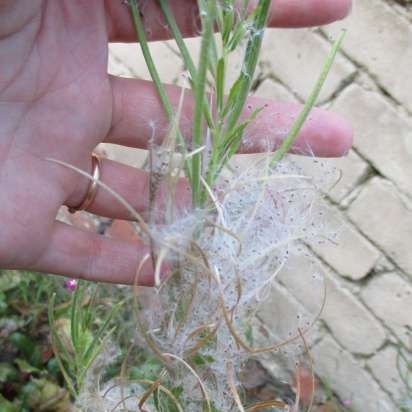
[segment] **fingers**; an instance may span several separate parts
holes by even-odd
[[[147,286],[153,285],[153,265],[151,259],[146,258],[150,253],[150,249],[141,242],[131,242],[115,239],[111,239],[95,233],[82,230],[60,222],[56,222],[48,247],[38,260],[28,269],[36,271],[61,275],[93,281],[128,284],[134,284],[139,265],[143,264],[138,278],[139,284]],[[168,267],[164,265],[161,272],[166,273]]]
[[[352,0],[308,0],[304,1],[300,0],[272,0],[272,8],[269,20],[269,26],[274,27],[304,27],[324,25],[342,19],[348,15],[352,6]]]
[[[101,159],[101,175],[100,180],[112,189],[129,203],[143,218],[147,217],[147,211],[149,208],[149,174],[139,169],[129,166],[107,159]],[[95,199],[87,210],[90,212],[100,216],[128,220],[133,219],[129,211],[116,200],[113,195],[108,192],[101,187],[98,187]],[[182,211],[190,207],[191,197],[190,187],[185,179],[180,179],[177,185],[174,207],[178,210]],[[156,209],[159,211],[156,217],[159,221],[162,219],[161,213],[166,209],[166,195],[165,184],[162,184],[156,192]],[[79,203],[86,195],[88,188],[88,184],[83,185],[78,185],[78,189],[66,202],[67,206],[72,207]]]
[[[112,126],[105,142],[140,148],[147,148],[147,142],[153,139],[159,144],[168,133],[168,122],[156,92],[151,82],[140,80],[111,77],[114,103]],[[257,108],[263,107],[256,120],[247,127],[244,140],[239,151],[245,153],[272,151],[281,144],[302,107],[296,104],[282,103],[255,97],[250,97],[242,117],[245,117]],[[327,157],[337,157],[346,154],[352,144],[353,133],[350,125],[339,116],[321,109],[314,109],[295,142],[292,152]],[[190,141],[192,133],[193,97],[188,90],[184,100],[180,124],[182,132],[185,138]],[[165,86],[173,106],[177,107],[181,92],[180,88],[173,86]]]
[[[321,25],[330,23],[336,20],[344,18],[350,12],[352,1],[347,0],[273,0],[268,24],[272,27],[304,27]],[[119,1],[106,1],[105,5],[108,18],[109,41],[118,42],[132,42],[136,40],[135,30],[132,23],[129,9]],[[196,0],[176,0],[168,1],[183,35],[189,37],[197,35],[200,31],[200,27]],[[171,37],[163,19],[161,11],[156,1],[142,1],[141,6],[141,11],[146,28],[148,39],[153,40],[163,40]],[[253,0],[251,5],[256,4],[258,0]]]

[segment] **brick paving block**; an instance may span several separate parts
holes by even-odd
[[[152,42],[150,45],[150,49],[160,77],[165,83],[174,83],[183,70],[183,65],[181,60],[175,52],[168,46],[167,42]],[[115,61],[119,62],[125,66],[134,76],[143,79],[150,80],[151,78],[141,51],[139,46],[134,43],[127,44],[123,43],[113,43],[109,45],[109,51]]]
[[[330,239],[317,239],[309,243],[312,249],[340,275],[353,280],[359,280],[364,278],[374,267],[381,255],[379,251],[353,226],[347,223],[342,214],[336,207],[327,207],[325,210],[325,215],[324,219],[328,222],[327,226],[332,228],[333,225],[336,229],[336,232],[331,234]]]
[[[334,103],[333,109],[341,114],[351,121],[355,132],[355,139],[354,144],[357,150],[368,160],[384,175],[395,182],[404,191],[412,195],[412,119],[401,113],[381,95],[373,91],[368,91],[354,84],[344,90]]]
[[[348,215],[366,236],[371,239],[390,257],[395,261],[398,266],[412,277],[412,255],[411,251],[412,237],[412,207],[405,199],[401,197],[395,186],[386,180],[376,177],[369,181],[348,209]]]
[[[106,158],[125,164],[135,167],[141,168],[147,158],[147,151],[145,150],[122,146],[114,144],[105,143],[101,143],[98,147]]]
[[[265,326],[279,341],[283,341],[295,336],[299,335],[298,329],[304,330],[313,322],[313,315],[299,303],[284,287],[279,284],[275,284],[266,290],[266,293],[269,293],[268,297],[263,303],[259,309],[258,316]],[[318,325],[315,325],[308,334],[309,340],[320,338]],[[299,338],[295,343],[302,346],[302,342]]]
[[[279,101],[285,101],[290,102],[297,101],[296,97],[283,85],[275,80],[269,79],[265,79],[259,86],[257,90],[255,91],[254,95],[260,97],[267,98]]]
[[[412,95],[409,87],[405,86],[412,84],[412,47],[412,26],[408,21],[397,13],[385,2],[381,0],[357,0],[351,16],[347,19],[329,26],[324,29],[328,34],[335,37],[344,27],[348,32],[342,48],[351,57],[367,69],[393,96],[404,104],[408,109],[412,111]]]
[[[262,66],[268,74],[273,74],[303,99],[307,98],[320,73],[331,47],[329,43],[309,29],[301,29],[297,30],[267,30],[264,37],[262,48],[261,58]],[[342,81],[352,75],[356,70],[354,66],[340,54],[337,58],[320,96],[321,101],[328,99],[339,87]]]
[[[321,308],[324,297],[324,285],[322,276],[326,269],[319,260],[311,256],[311,251],[299,256],[291,256],[283,269],[279,273],[277,278],[296,299],[307,309],[314,315],[318,314]]]
[[[339,172],[339,179],[333,187],[329,190],[325,192],[331,199],[337,203],[341,202],[356,186],[360,180],[364,178],[368,174],[370,169],[368,165],[355,151],[351,150],[347,156],[335,159],[324,159],[329,163]]]
[[[376,263],[374,268],[374,272],[379,273],[390,272],[395,271],[395,267],[394,264],[384,255],[382,253],[379,259]]]
[[[399,412],[399,408],[392,401],[386,393],[384,393],[368,372],[364,369],[362,364],[358,361],[349,353],[337,345],[331,337],[326,337],[312,349],[315,370],[319,376],[323,378],[339,396],[341,400],[350,403],[350,409],[354,412]]]
[[[412,317],[411,313],[412,305],[412,284],[407,282],[394,272],[374,278],[361,292],[361,297],[365,303],[373,312],[379,318],[397,335],[397,337],[403,341],[405,345],[410,345],[410,332],[412,328]]]
[[[314,314],[318,314],[321,307],[324,293],[323,277],[326,283],[326,304],[320,317],[327,325],[334,336],[342,345],[353,353],[362,354],[372,354],[384,343],[386,336],[384,329],[374,317],[358,300],[349,290],[345,288],[336,280],[336,276],[329,273],[318,260],[314,258],[310,261],[304,256],[295,257],[279,274],[279,279],[292,294],[310,311]]]
[[[384,388],[392,395],[396,402],[400,404],[403,400],[405,396],[406,388],[404,383],[401,378],[400,374],[397,367],[398,359],[398,349],[394,347],[389,346],[379,352],[369,360],[367,361],[367,365],[378,382]],[[402,373],[405,373],[405,364],[400,364]]]
[[[136,77],[136,76],[131,68],[126,66],[113,52],[109,52],[108,59],[108,73],[114,76],[116,76],[128,78],[132,78]]]

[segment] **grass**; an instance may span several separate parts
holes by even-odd
[[[0,410],[7,412],[22,412],[40,410],[43,406],[48,405],[49,410],[60,410],[69,404],[69,395],[66,389],[62,387],[61,375],[57,361],[49,342],[49,333],[47,315],[47,301],[51,290],[55,291],[57,304],[64,305],[67,295],[62,283],[53,277],[44,275],[25,272],[2,271],[0,277],[0,345],[2,349],[0,357]],[[66,309],[70,306],[66,302]]]
[[[69,384],[59,367],[59,361],[53,353],[50,338],[56,331],[62,336],[72,357],[75,353],[73,348],[75,342],[90,342],[84,346],[89,348],[97,331],[101,330],[107,318],[124,295],[116,286],[99,287],[93,284],[84,283],[75,294],[66,288],[64,279],[49,275],[12,271],[0,271],[0,343],[2,350],[0,357],[0,411],[5,412],[65,412],[74,407],[71,393],[76,383]],[[157,380],[163,368],[163,364],[149,352],[136,347],[130,350],[130,341],[133,336],[133,316],[130,312],[130,304],[125,303],[112,315],[113,319],[106,330],[110,330],[121,322],[125,326],[114,331],[119,346],[110,359],[101,364],[102,370],[97,372],[102,376],[102,381],[107,381],[120,376],[124,358],[129,357],[127,379],[131,382],[146,382],[146,389]],[[163,392],[157,394],[152,404],[159,410],[174,412],[178,410],[174,401],[181,398],[183,388],[177,385],[170,388],[171,397]],[[350,412],[350,409],[344,408],[329,388],[325,404],[328,412]],[[81,330],[72,335],[69,327],[74,317]],[[71,379],[76,379],[76,371],[73,363],[72,367],[65,365],[67,373]],[[47,313],[51,306],[47,302],[50,297],[55,304],[54,314],[48,319]],[[211,360],[199,358],[194,358],[194,365],[200,365]],[[50,320],[54,320],[55,324],[50,329]],[[77,350],[81,357],[85,350]]]
[[[401,400],[400,399],[401,405],[400,412],[412,412],[412,357],[411,352],[412,348],[409,343],[409,347],[403,342],[399,341],[397,345],[397,353],[396,368],[404,386],[404,394]],[[409,328],[408,332],[408,336],[411,341],[412,338],[412,332]]]
[[[86,384],[90,373],[94,373],[99,366],[99,359],[108,349],[106,344],[109,336],[113,337],[119,346],[109,359],[105,358],[100,371],[105,380],[120,375],[121,363],[129,345],[132,329],[131,314],[123,308],[124,298],[117,286],[103,286],[84,282],[76,287],[74,292],[67,288],[67,283],[60,277],[36,273],[2,270],[0,274],[0,343],[2,350],[0,357],[0,410],[6,412],[52,411],[60,412],[67,411],[73,407],[73,401],[79,394],[79,389]],[[150,366],[157,365],[151,356],[140,349],[135,357],[136,365],[130,369],[130,379],[151,379]]]

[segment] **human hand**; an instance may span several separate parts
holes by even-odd
[[[134,42],[135,34],[128,8],[119,0],[19,0],[0,0],[0,268],[24,269],[116,283],[132,283],[140,260],[147,254],[147,248],[140,244],[109,238],[55,221],[60,206],[77,207],[87,193],[89,182],[78,173],[45,160],[52,157],[90,172],[92,151],[100,141],[132,147],[145,148],[152,132],[148,119],[152,119],[166,133],[167,121],[153,85],[146,81],[113,77],[107,74],[107,46],[110,41]],[[315,108],[311,122],[305,125],[295,144],[295,151],[304,152],[308,146],[318,156],[341,156],[350,148],[352,137],[351,127],[337,116]],[[269,25],[280,27],[297,27],[325,24],[345,16],[350,8],[351,0],[274,0]],[[144,212],[148,202],[148,175],[144,172],[103,158],[101,180],[119,193],[139,212]],[[274,139],[272,119],[274,113],[278,113],[278,122],[284,126],[299,112],[300,106],[252,98],[248,101],[253,108],[267,104],[258,121],[249,127],[248,134],[254,143],[246,151],[262,151],[257,137],[262,135]],[[96,198],[88,209],[93,214],[126,220],[131,216],[106,192],[98,190]],[[167,39],[168,35],[155,2],[148,1],[144,10],[144,21],[151,40]],[[196,1],[180,0],[172,3],[182,31],[187,36],[193,35],[197,24],[192,23]],[[140,279],[145,284],[152,284],[153,271],[151,261],[144,265]],[[181,93],[177,87],[168,87],[168,94],[176,106]],[[191,101],[187,98],[183,109],[185,118],[191,117]],[[190,136],[190,125],[182,124],[183,135]],[[164,138],[159,131],[158,140]]]

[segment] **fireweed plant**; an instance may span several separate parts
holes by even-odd
[[[217,412],[286,409],[288,405],[276,400],[246,406],[238,375],[249,358],[262,353],[273,352],[293,341],[302,340],[311,323],[300,329],[286,341],[275,342],[270,330],[256,342],[253,326],[259,305],[268,298],[271,287],[277,275],[287,264],[291,254],[305,253],[296,245],[320,234],[322,223],[316,210],[319,193],[316,182],[285,157],[302,127],[318,97],[343,38],[343,33],[335,42],[309,98],[280,147],[270,155],[272,147],[268,141],[267,154],[253,160],[243,169],[228,164],[243,142],[247,141],[247,127],[266,107],[248,111],[246,100],[251,90],[271,2],[260,0],[251,12],[247,0],[241,5],[236,0],[199,0],[201,27],[201,44],[198,62],[193,61],[167,0],[157,0],[183,60],[193,97],[193,119],[191,140],[185,140],[180,129],[181,108],[186,95],[183,91],[178,108],[173,107],[162,84],[150,51],[143,26],[144,8],[132,0],[128,3],[145,61],[169,121],[169,133],[161,145],[152,140],[147,162],[150,175],[149,217],[145,222],[130,205],[110,188],[98,181],[101,188],[110,192],[135,217],[138,234],[152,249],[137,268],[133,308],[136,327],[133,344],[124,358],[118,379],[105,380],[94,377],[98,382],[92,387],[88,373],[110,335],[109,323],[120,307],[115,307],[107,316],[94,338],[88,334],[90,310],[77,309],[84,295],[79,286],[74,295],[70,329],[71,353],[67,352],[54,326],[53,300],[49,310],[54,344],[66,379],[81,411],[200,411]],[[137,347],[150,351],[151,364],[156,372],[134,377],[128,372],[133,363],[130,355]],[[138,286],[141,267],[150,259],[154,262],[155,288],[142,294]],[[184,210],[176,207],[177,185],[183,173],[190,185],[193,203]],[[230,56],[235,53],[243,55],[239,75],[232,85],[227,82]],[[161,277],[161,267],[166,260],[172,269],[166,277]],[[53,160],[90,178],[86,173],[64,163]]]

